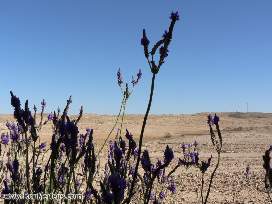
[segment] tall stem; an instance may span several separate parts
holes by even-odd
[[[28,192],[30,195],[30,186],[29,175],[30,177],[29,173],[30,175],[29,169],[30,171],[29,166],[29,151],[28,153],[29,149],[29,145],[28,140],[27,133],[25,133],[26,149],[26,171],[27,187]]]
[[[142,146],[144,133],[146,124],[150,110],[152,102],[153,95],[155,82],[156,74],[153,73],[151,85],[150,96],[149,95],[149,100],[146,112],[144,118],[141,130],[139,142],[139,146],[138,144],[139,149],[138,153],[137,160],[134,173],[132,182],[130,188],[127,200],[126,199],[126,203],[130,203],[131,200],[133,195],[133,192],[135,184],[138,171],[140,159],[141,154],[141,150]]]
[[[205,199],[204,204],[206,204],[208,199],[211,187],[213,180],[214,177],[217,170],[219,166],[220,160],[220,152],[218,152],[218,157],[216,166],[211,175],[211,176],[207,192]]]

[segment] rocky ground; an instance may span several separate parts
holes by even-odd
[[[254,113],[219,113],[220,119],[220,125],[223,136],[223,149],[221,162],[210,194],[209,203],[269,203],[267,194],[264,188],[264,171],[262,167],[262,156],[264,152],[272,143],[272,114]],[[181,151],[180,144],[197,141],[201,159],[207,159],[211,154],[213,155],[212,166],[206,175],[205,179],[208,179],[216,161],[216,153],[211,144],[208,127],[206,121],[207,112],[193,115],[151,115],[148,121],[147,127],[144,139],[144,147],[149,149],[153,159],[162,157],[164,148],[168,143],[175,151],[176,161],[181,155]],[[192,168],[188,169],[182,168],[174,174],[177,180],[177,194],[167,196],[166,203],[199,203],[200,196],[201,174],[197,169]],[[85,114],[80,123],[80,127],[82,131],[87,128],[94,128],[94,137],[98,148],[102,144],[111,128],[114,123],[114,116]],[[134,137],[138,138],[143,118],[143,115],[128,115],[125,118],[123,127],[134,133]],[[49,143],[51,135],[50,125],[46,125],[43,130],[41,139]],[[8,115],[0,115],[0,124],[1,132],[5,131],[4,125],[6,121],[12,120],[12,116]],[[250,169],[248,179],[245,175],[245,170],[249,164]]]

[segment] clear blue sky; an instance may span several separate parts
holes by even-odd
[[[120,67],[124,75],[129,81],[140,67],[143,73],[143,77],[129,101],[128,108],[128,113],[143,113],[146,107],[149,90],[151,74],[145,60],[140,42],[142,28],[146,28],[149,37],[152,43],[160,37],[169,24],[169,15],[172,10],[179,10],[182,19],[177,23],[169,55],[157,78],[153,107],[151,113],[186,113],[222,111],[246,111],[246,102],[248,102],[250,111],[272,112],[272,0],[204,0],[148,1],[144,0],[130,1],[105,1],[37,0],[16,1],[1,1],[0,6],[0,113],[11,113],[9,90],[12,90],[24,100],[28,98],[31,104],[39,104],[42,99],[46,99],[48,105],[47,112],[51,111],[58,106],[63,107],[69,94],[73,96],[72,112],[76,113],[79,109],[80,105],[84,106],[85,112],[113,114],[118,112],[121,97],[119,88],[116,83],[116,71]]]

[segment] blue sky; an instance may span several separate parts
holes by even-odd
[[[145,28],[152,44],[159,39],[169,23],[169,15],[172,10],[180,11],[181,20],[177,22],[169,55],[157,78],[153,105],[151,112],[156,114],[171,113],[217,112],[230,111],[246,111],[246,102],[249,102],[249,111],[272,112],[272,25],[272,0],[206,0],[146,1],[142,0],[136,1],[84,1],[58,0],[36,1],[23,0],[25,1],[0,1],[0,23],[1,27],[0,38],[0,113],[11,113],[9,90],[13,90],[22,100],[29,99],[31,104],[39,104],[44,97],[48,103],[47,112],[53,111],[58,106],[63,107],[68,96],[73,95],[72,113],[76,113],[79,109],[80,105],[84,106],[85,112],[104,114],[114,114],[118,112],[121,95],[119,88],[116,83],[116,71],[120,67],[124,76],[128,81],[141,67],[143,74],[142,80],[135,90],[129,101],[128,108],[128,113],[144,113],[147,104],[151,75],[143,54],[143,50],[140,44],[142,29]]]

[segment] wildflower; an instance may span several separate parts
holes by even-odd
[[[132,175],[133,176],[135,171],[135,167],[134,166],[130,166],[129,171],[129,175]]]
[[[150,195],[150,200],[153,201],[155,200],[155,193],[152,191]]]
[[[20,136],[19,137],[19,133],[17,132],[11,132],[10,135],[11,140],[14,142],[18,141]]]
[[[148,46],[150,42],[147,37],[146,34],[145,29],[143,29],[143,36],[141,40],[141,45],[146,46]]]
[[[121,148],[123,153],[125,153],[126,149],[126,143],[120,136],[120,141],[119,142],[120,148]]]
[[[45,151],[46,145],[46,143],[41,143],[39,146],[39,150],[41,151]]]
[[[167,188],[171,193],[175,194],[176,192],[176,185],[174,181],[172,180]]]
[[[112,160],[113,156],[114,152],[113,154],[114,148],[114,143],[111,141],[109,141],[109,151],[108,156],[110,160],[111,158]]]
[[[10,91],[11,97],[11,105],[15,108],[20,108],[21,105],[20,100],[19,98],[14,95],[12,91]]]
[[[133,154],[136,158],[137,157],[139,153],[139,149],[137,148],[135,148],[133,152]]]
[[[208,159],[207,163],[206,161],[202,161],[200,168],[201,172],[204,173],[205,173],[210,166],[211,161],[212,157],[212,156]]]
[[[42,170],[39,166],[36,170],[35,175],[36,173],[36,177],[40,177],[42,173]]]
[[[172,12],[170,18],[172,21],[178,21],[179,19],[179,14],[177,10],[176,12]]]
[[[15,159],[12,164],[13,172],[15,173],[19,171],[19,161],[16,159]]]
[[[5,145],[7,145],[9,142],[9,135],[8,134],[4,134],[4,132],[1,136],[1,143]]]
[[[170,163],[174,157],[174,154],[172,149],[167,145],[165,150],[164,153],[164,162],[166,163]]]
[[[102,198],[103,202],[107,204],[111,204],[114,198],[113,194],[110,192],[103,192],[102,194]]]
[[[86,137],[82,134],[80,134],[79,140],[79,144],[80,148],[82,148],[84,144],[85,138]]]
[[[122,82],[123,84],[123,80],[120,69],[119,67],[117,74],[117,78],[118,84],[121,88]]]
[[[85,193],[86,200],[90,200],[91,199],[93,195],[91,190],[87,190]]]
[[[112,174],[108,179],[108,180],[113,192],[118,192],[116,191],[120,192],[118,191],[124,192],[124,191],[126,187],[126,181],[123,177],[122,179],[119,174]]]
[[[120,162],[122,157],[123,157],[123,152],[122,151],[118,146],[116,142],[114,144],[114,151],[113,149],[114,157],[115,160],[118,164]]]
[[[10,194],[11,193],[11,189],[9,187],[7,182],[8,182],[6,178],[4,181],[3,179],[4,187],[2,191],[2,194]]]
[[[126,133],[125,137],[129,140],[131,140],[133,135],[130,133],[129,132],[126,128]]]
[[[147,59],[149,57],[148,46],[150,41],[148,39],[146,35],[145,29],[143,29],[143,36],[141,40],[141,45],[143,45],[144,49],[144,54]]]
[[[181,147],[183,151],[184,153],[185,151],[188,146],[188,145],[183,143],[181,146]]]
[[[213,119],[210,113],[208,116],[207,124],[208,123],[210,126],[213,122]]]
[[[144,182],[147,186],[149,184],[150,180],[150,178],[148,174],[146,173],[144,173],[143,180],[144,178]]]
[[[263,168],[264,168],[266,172],[265,177],[265,188],[271,188],[272,184],[272,174],[271,161],[272,147],[270,146],[271,147],[267,150],[266,150],[264,155],[263,156],[263,162],[264,160]]]
[[[51,112],[48,116],[48,121],[52,121],[54,117],[54,116]]]
[[[159,198],[162,200],[167,196],[165,194],[162,190],[159,194]]]
[[[219,121],[219,117],[215,114],[213,120],[213,124],[218,125]]]
[[[60,148],[61,152],[65,152],[65,144],[63,143],[61,143]]]
[[[199,157],[198,156],[198,152],[192,152],[190,153],[189,154],[189,155],[191,159],[192,164],[198,164]]]
[[[44,99],[43,99],[41,103],[42,109],[44,109],[46,105],[46,103]]]
[[[136,80],[135,80],[132,75],[132,81],[130,82],[134,85],[133,86],[137,85],[137,84],[141,78],[142,74],[141,70],[140,68],[138,74],[137,72],[137,76]]]
[[[141,162],[143,169],[148,172],[151,172],[151,163],[148,151],[146,150],[144,150],[142,155]]]

